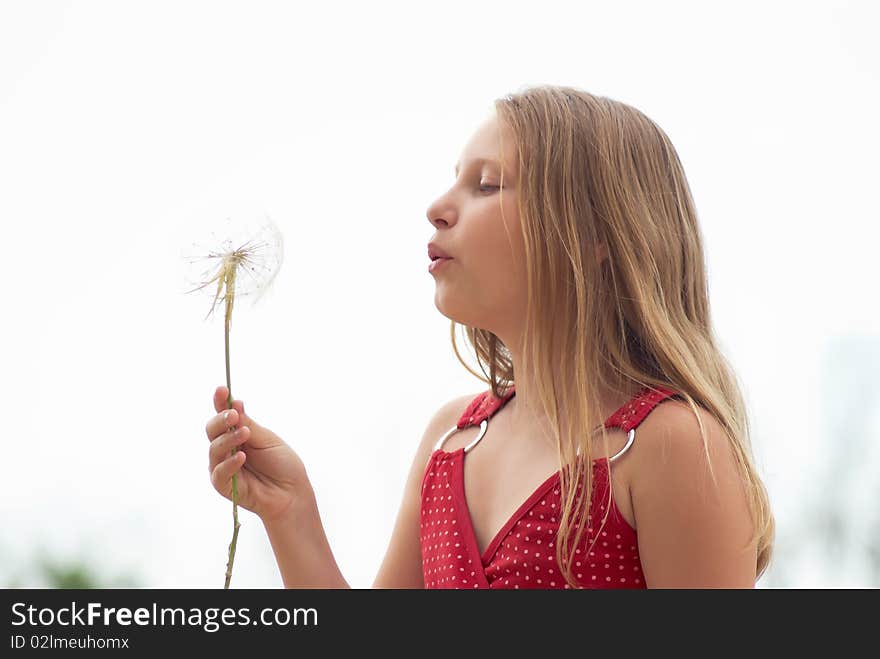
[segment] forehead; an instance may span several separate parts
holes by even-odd
[[[466,143],[455,166],[456,176],[462,167],[466,167],[473,163],[496,163],[501,165],[506,173],[512,173],[513,142],[509,131],[493,114],[479,124]],[[502,140],[503,142],[504,157],[502,161]]]

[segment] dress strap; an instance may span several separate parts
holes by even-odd
[[[483,420],[491,417],[505,404],[515,395],[515,387],[511,385],[511,388],[500,398],[494,396],[490,389],[477,395],[471,402],[460,417],[457,423],[457,428],[463,429],[471,425],[479,425]]]
[[[631,400],[615,412],[606,422],[606,428],[618,427],[628,432],[627,441],[623,448],[614,455],[608,459],[609,463],[618,460],[632,445],[635,438],[635,429],[659,403],[668,398],[677,394],[673,390],[662,388],[655,388],[645,387]]]
[[[627,431],[635,429],[659,403],[668,398],[676,395],[676,391],[660,387],[655,388],[645,387],[627,403],[617,410],[605,423],[607,428],[617,427]]]
[[[457,432],[470,426],[479,425],[480,429],[478,435],[463,449],[466,454],[483,438],[487,430],[489,419],[515,395],[515,387],[512,386],[501,398],[495,397],[490,389],[475,396],[460,417],[456,425],[449,429],[438,441],[434,447],[435,451],[441,448],[448,438]]]

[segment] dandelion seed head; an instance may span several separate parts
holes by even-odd
[[[207,317],[211,316],[217,306],[225,300],[230,307],[233,299],[245,297],[252,300],[254,304],[264,295],[274,280],[283,262],[283,236],[268,214],[250,207],[244,207],[220,216],[199,218],[194,224],[204,227],[204,238],[190,242],[181,252],[184,269],[184,292],[208,296],[213,300]]]

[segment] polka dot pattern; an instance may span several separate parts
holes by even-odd
[[[451,452],[435,449],[426,467],[421,490],[420,536],[425,588],[567,589],[571,587],[562,576],[556,557],[556,542],[561,508],[560,471],[553,474],[530,495],[492,540],[481,556],[464,495],[463,476],[464,447]],[[581,541],[574,549],[573,570],[577,587],[594,589],[645,588],[635,531],[620,514],[612,497],[606,521],[602,526],[609,500],[608,459],[603,457],[593,461],[594,495]],[[606,420],[606,427],[635,428],[660,401],[675,394],[671,391],[646,389]],[[489,390],[476,397],[459,419],[458,428],[477,425],[490,417],[516,393],[512,388],[503,398],[495,398]],[[574,521],[578,523],[583,514],[579,512]],[[579,495],[583,482],[579,480],[577,490]]]

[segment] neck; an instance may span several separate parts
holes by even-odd
[[[522,362],[520,352],[511,350],[512,359],[515,377],[515,396],[507,403],[506,407],[510,408],[510,420],[514,427],[528,429],[542,436],[549,437],[549,419],[540,406],[533,374],[526,372],[522,367]],[[603,422],[627,402],[636,392],[615,393],[611,391],[604,390],[597,393],[602,417],[599,423]],[[567,412],[560,402],[560,408],[558,412],[561,418],[565,418]]]

